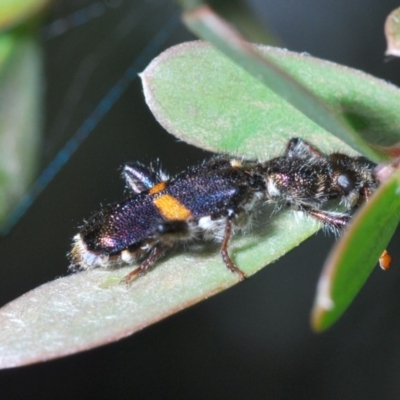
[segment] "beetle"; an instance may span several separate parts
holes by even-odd
[[[123,201],[105,206],[85,223],[73,240],[73,246],[69,256],[71,260],[71,269],[77,270],[124,265],[139,261],[140,265],[123,279],[128,283],[148,271],[162,257],[177,244],[203,240],[215,240],[221,243],[221,255],[226,266],[242,280],[246,278],[246,274],[234,264],[229,255],[229,243],[234,233],[248,225],[256,205],[260,203],[270,203],[279,208],[289,207],[319,221],[328,229],[338,233],[348,224],[354,211],[362,202],[366,201],[378,186],[378,182],[374,174],[375,164],[362,156],[352,157],[341,153],[325,154],[309,143],[299,138],[293,138],[288,143],[283,155],[263,162],[218,156],[213,157],[187,169],[170,179],[163,173],[138,163],[124,165],[123,176],[131,195]],[[333,202],[338,209],[332,209]]]

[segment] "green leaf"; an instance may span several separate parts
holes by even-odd
[[[387,49],[385,53],[387,56],[391,56],[400,57],[400,7],[391,12],[388,16],[385,22],[385,35],[387,43]]]
[[[0,31],[3,30],[9,29],[24,22],[29,19],[35,16],[51,3],[51,0],[0,0]]]
[[[312,325],[315,330],[322,331],[330,327],[342,315],[364,284],[370,274],[377,264],[379,257],[391,239],[400,221],[400,198],[399,194],[400,186],[400,172],[397,171],[375,192],[368,203],[364,205],[354,218],[341,239],[333,249],[326,262],[319,280],[317,293],[312,313]]]
[[[246,157],[265,159],[279,155],[290,138],[298,136],[316,145],[325,152],[335,149],[354,155],[353,150],[331,135],[261,83],[208,44],[198,41],[186,43],[170,48],[154,60],[141,75],[147,103],[158,121],[171,133],[187,142],[212,151],[237,153]],[[266,46],[257,46],[258,51],[272,60],[311,90],[352,126],[358,133],[371,142],[382,145],[389,145],[399,141],[400,131],[400,90],[393,85],[356,70],[306,55]]]
[[[218,251],[220,247],[216,246],[205,252],[172,254],[165,260],[161,260],[152,271],[136,280],[129,287],[119,282],[133,267],[109,271],[94,270],[75,274],[46,284],[26,294],[0,309],[0,368],[8,368],[46,360],[89,349],[124,337],[197,302],[205,299],[237,283],[239,278],[236,274],[229,271],[222,261]],[[290,248],[296,246],[312,232],[318,229],[319,225],[311,221],[305,221],[306,230],[303,224],[293,224],[293,216],[289,213],[283,213],[271,218],[267,215],[259,216],[260,226],[247,235],[237,235],[230,247],[230,253],[237,265],[250,276],[269,263],[283,255]],[[287,231],[294,231],[298,233],[289,237]]]
[[[387,149],[371,146],[358,134],[356,129],[352,128],[339,113],[335,113],[314,91],[312,85],[302,85],[301,81],[284,68],[281,68],[278,62],[266,54],[260,54],[255,47],[243,40],[240,34],[216,14],[207,6],[201,6],[184,14],[184,20],[190,29],[201,38],[209,41],[217,48],[253,76],[262,82],[271,90],[297,109],[317,124],[372,160],[378,162],[390,159]]]
[[[42,104],[42,63],[41,50],[34,35],[11,31],[0,36],[0,225],[8,211],[14,206],[16,201],[23,195],[35,174],[40,137]]]

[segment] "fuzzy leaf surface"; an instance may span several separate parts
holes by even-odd
[[[280,154],[288,140],[293,137],[301,137],[318,146],[323,151],[328,152],[334,149],[354,155],[354,150],[325,131],[245,71],[205,42],[196,41],[174,46],[163,53],[152,62],[141,75],[147,103],[161,125],[171,133],[184,141],[215,152],[234,153],[250,158],[266,159]],[[384,81],[356,70],[306,55],[266,46],[256,46],[260,53],[265,54],[311,90],[341,116],[368,141],[381,145],[392,145],[400,140],[400,90]]]
[[[218,245],[201,253],[188,253],[178,252],[159,262],[154,269],[128,286],[119,282],[132,268],[124,268],[111,271],[98,270],[86,271],[55,280],[31,291],[0,309],[0,368],[9,368],[47,360],[82,351],[114,341],[129,335],[157,321],[211,296],[237,283],[238,277],[227,269],[219,254]],[[308,220],[303,224],[293,224],[293,216],[289,213],[281,213],[272,218],[268,215],[260,215],[260,226],[247,235],[239,235],[232,241],[230,253],[235,263],[250,276],[285,253],[287,249],[296,246],[312,232],[318,229],[319,225]],[[297,235],[287,235],[287,231],[298,231]]]

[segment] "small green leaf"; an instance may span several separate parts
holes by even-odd
[[[0,31],[3,30],[9,29],[24,22],[29,19],[35,16],[47,6],[50,4],[51,0],[0,0]]]
[[[42,103],[42,57],[40,48],[35,37],[29,33],[25,34],[11,31],[0,35],[0,225],[8,211],[14,206],[16,201],[24,194],[36,171],[37,158],[40,139]]]
[[[331,252],[323,269],[318,285],[317,293],[312,313],[312,326],[317,331],[322,331],[330,327],[345,311],[364,284],[370,274],[377,264],[379,257],[389,242],[400,221],[400,172],[396,171],[374,194],[369,202],[364,205],[354,218],[343,236]]]
[[[400,57],[400,8],[397,8],[389,14],[386,20],[385,25],[385,33],[387,44],[387,49],[385,54],[388,56]]]
[[[238,276],[227,269],[218,253],[219,246],[205,252],[172,254],[168,259],[158,262],[155,268],[144,276],[134,281],[130,287],[118,282],[133,268],[126,268],[109,271],[94,270],[75,274],[46,284],[24,295],[0,309],[0,368],[8,368],[42,361],[82,351],[114,341],[131,334],[155,322],[238,283]],[[236,236],[230,247],[230,253],[237,265],[250,276],[269,263],[283,255],[288,249],[297,245],[311,233],[319,228],[318,224],[308,220],[303,224],[294,224],[292,213],[282,213],[271,219],[269,215],[259,216],[260,224],[249,234]],[[299,234],[287,235],[288,231],[294,231]]]
[[[216,152],[237,153],[247,157],[265,159],[279,155],[290,138],[299,136],[318,146],[323,151],[328,152],[334,149],[350,154],[355,152],[301,113],[207,43],[197,41],[183,44],[170,48],[154,60],[141,75],[147,103],[159,122],[171,133],[189,143]],[[266,55],[312,91],[368,141],[382,145],[397,143],[400,138],[400,90],[396,87],[362,72],[306,55],[266,46],[257,46],[259,53]]]

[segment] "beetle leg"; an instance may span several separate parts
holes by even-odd
[[[305,141],[300,138],[291,138],[288,143],[285,152],[285,156],[292,157],[302,157],[302,158],[306,155],[319,158],[324,157],[323,153],[322,153],[317,149],[309,143]]]
[[[152,267],[158,259],[165,255],[167,249],[163,247],[159,246],[155,246],[150,252],[148,256],[139,267],[128,274],[122,279],[121,283],[129,284],[135,279],[145,274],[148,270],[148,269]]]
[[[335,230],[336,229],[340,230],[346,227],[346,226],[351,219],[349,215],[338,215],[334,213],[329,212],[317,209],[305,207],[302,207],[300,210],[304,212],[313,218],[327,226]]]
[[[228,247],[232,233],[232,221],[229,219],[227,219],[225,230],[224,238],[222,243],[221,250],[222,259],[229,270],[238,274],[241,281],[247,278],[246,274],[237,267],[235,265],[232,261],[228,253]]]

